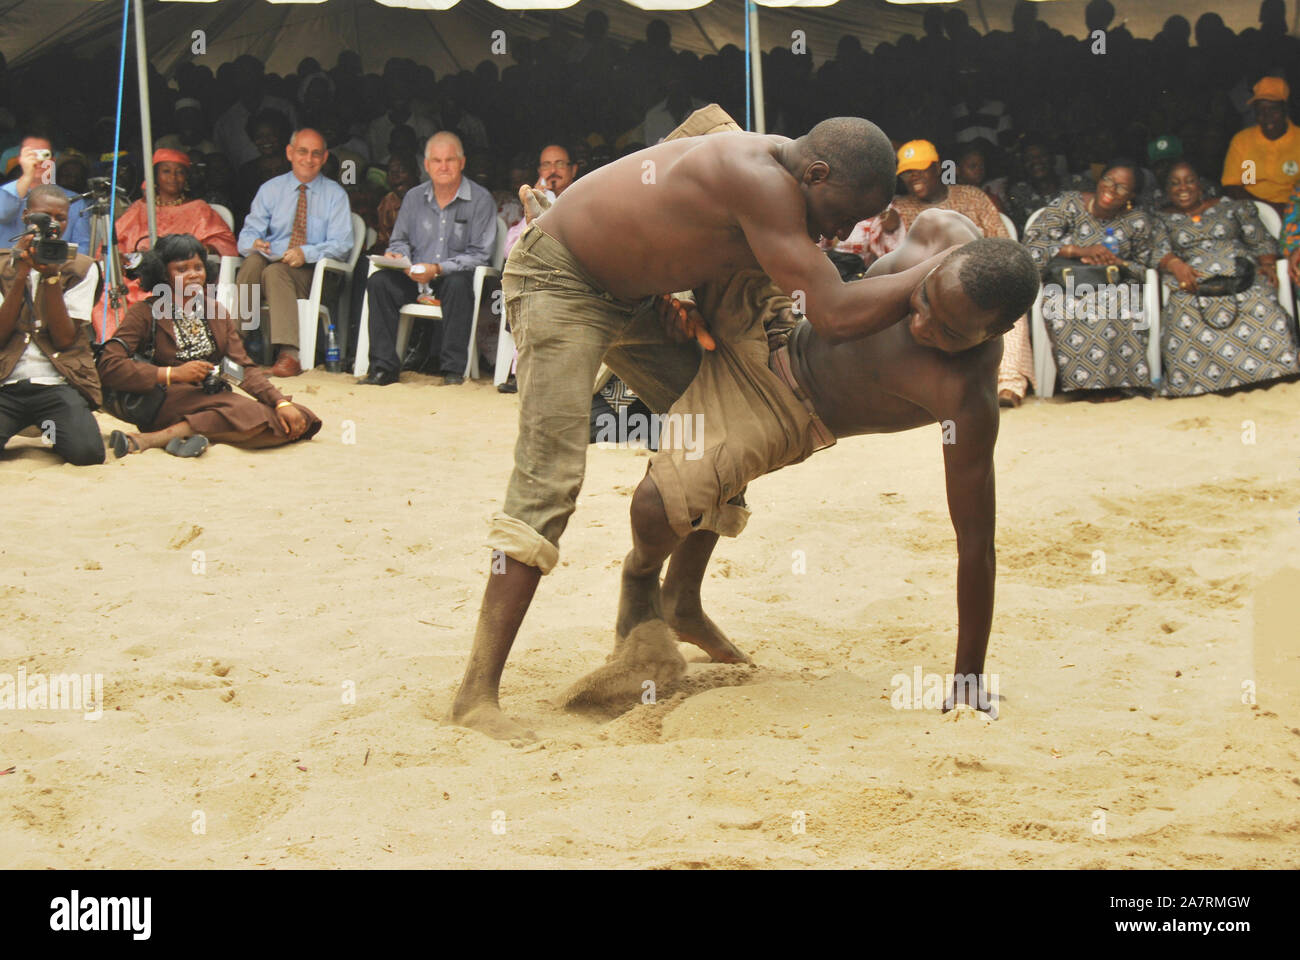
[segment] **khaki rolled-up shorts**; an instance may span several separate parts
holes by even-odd
[[[696,530],[710,530],[725,536],[738,536],[747,522],[750,510],[735,501],[753,479],[809,457],[815,446],[811,415],[786,384],[769,367],[769,347],[764,322],[774,304],[788,303],[760,270],[739,271],[729,282],[700,290],[698,302],[717,343],[717,350],[704,353],[695,379],[671,409],[660,432],[660,450],[651,460],[649,473],[660,493],[673,531],[683,537]]]

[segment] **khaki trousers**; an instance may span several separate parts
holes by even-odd
[[[261,297],[269,308],[271,343],[297,347],[299,338],[299,330],[297,300],[306,298],[310,292],[315,265],[290,267],[279,261],[269,261],[262,254],[254,252],[240,266],[236,278],[238,284],[261,284]],[[312,362],[309,358],[303,365],[308,366]]]

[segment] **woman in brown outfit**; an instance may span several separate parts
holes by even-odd
[[[203,245],[190,234],[175,234],[160,238],[140,266],[141,287],[156,292],[146,300],[131,306],[114,338],[105,343],[97,365],[102,385],[121,391],[147,393],[162,384],[166,398],[148,433],[113,432],[110,439],[116,457],[160,447],[177,456],[199,456],[211,440],[251,448],[271,447],[314,436],[322,423],[309,409],[295,404],[278,391],[248,357],[236,325],[204,290],[207,277]],[[242,387],[257,400],[231,392],[205,393],[201,382],[226,357],[245,368]],[[154,332],[152,363],[133,359],[138,350],[147,353],[151,327]]]

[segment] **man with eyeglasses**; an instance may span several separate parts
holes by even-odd
[[[553,143],[544,147],[540,153],[538,167],[538,178],[534,185],[539,190],[543,191],[548,201],[552,202],[566,190],[576,177],[578,164],[572,161],[569,149],[559,144]],[[526,226],[526,218],[522,218],[511,227],[507,235],[505,250],[507,256]],[[511,185],[517,187],[522,185]]]
[[[238,251],[246,258],[235,277],[238,285],[258,285],[268,306],[271,344],[277,355],[269,373],[275,377],[292,377],[303,373],[298,348],[299,333],[297,300],[308,296],[314,274],[314,264],[321,259],[347,260],[354,240],[349,198],[343,188],[321,172],[329,155],[324,138],[314,129],[304,128],[295,132],[286,150],[291,171],[266,181],[258,190],[238,238]],[[315,357],[306,357],[306,368],[314,367]]]

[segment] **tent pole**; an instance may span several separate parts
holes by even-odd
[[[143,0],[133,0],[138,84],[142,139],[142,162],[145,178],[145,198],[151,247],[157,243],[157,231],[154,174],[152,160],[153,151],[148,79],[148,64],[143,7]]]
[[[762,45],[760,39],[757,3],[747,0],[748,15],[747,26],[747,38],[751,42],[749,51],[752,68],[752,77],[754,112],[754,131],[761,134],[766,133],[762,67],[761,63]]]
[[[745,34],[745,105],[746,109],[745,122],[745,130],[752,131],[752,83],[750,66],[751,62],[750,15],[753,0],[744,0]]]

